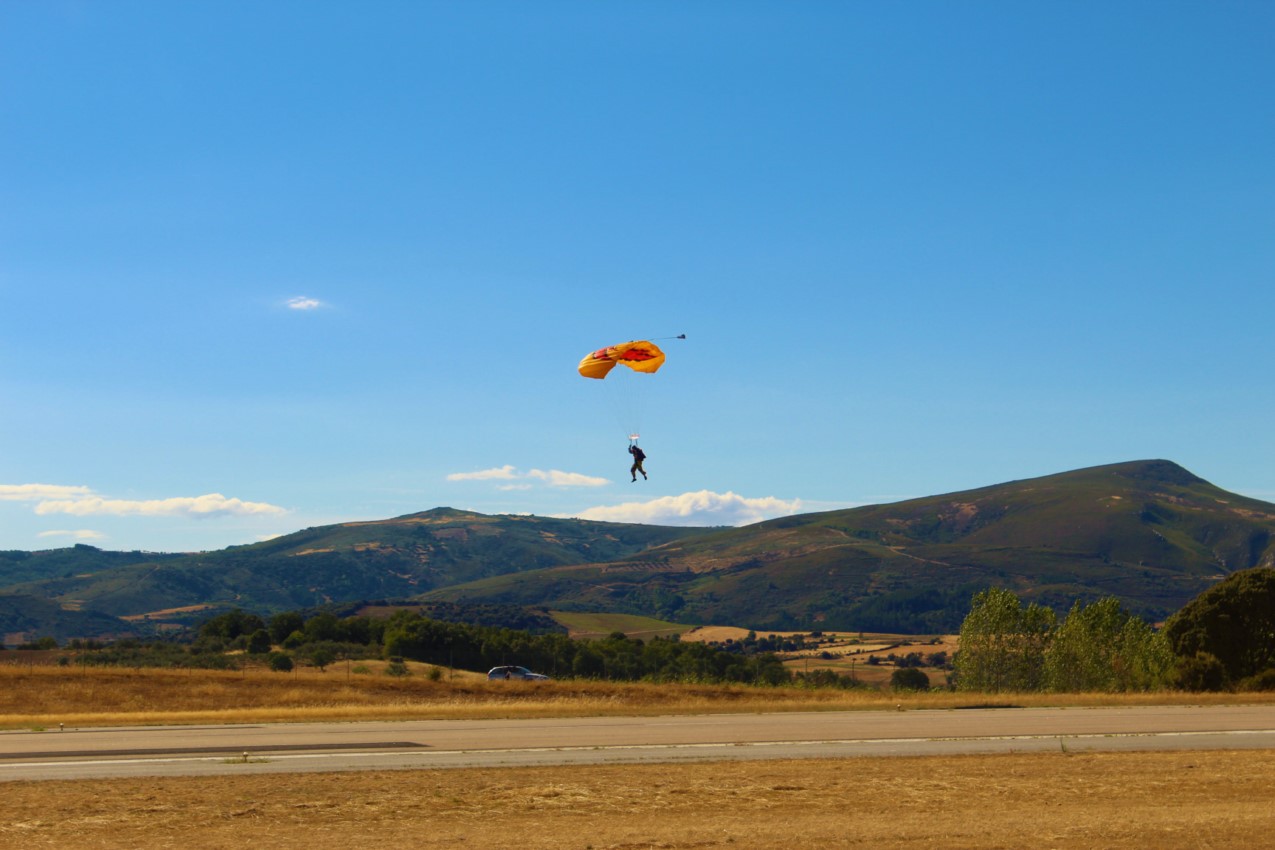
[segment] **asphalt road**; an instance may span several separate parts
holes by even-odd
[[[1275,749],[1275,706],[1169,706],[1125,708],[974,709],[970,710],[745,714],[509,720],[372,722],[68,729],[0,732],[0,780],[61,779],[327,771],[654,762],[698,760],[884,756],[1047,751],[1230,749]]]

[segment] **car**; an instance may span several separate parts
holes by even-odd
[[[533,681],[543,681],[551,678],[545,675],[533,672],[524,667],[518,666],[499,666],[491,669],[486,677],[490,680],[508,680],[513,679]]]

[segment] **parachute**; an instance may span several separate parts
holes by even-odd
[[[662,350],[651,341],[641,340],[622,343],[597,350],[582,359],[578,368],[579,374],[586,378],[603,379],[618,364],[622,364],[637,372],[653,374],[665,363],[665,356]]]
[[[625,429],[631,442],[636,442],[639,437],[642,413],[645,406],[643,385],[648,381],[644,378],[636,381],[628,380],[604,380],[617,364],[624,365],[635,372],[650,375],[656,373],[665,362],[665,353],[651,340],[634,340],[599,349],[585,356],[579,363],[578,372],[583,377],[603,381],[605,389],[602,393],[610,402],[617,420]],[[686,339],[685,333],[674,337],[663,337],[659,339]]]

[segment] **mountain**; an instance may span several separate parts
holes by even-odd
[[[628,611],[688,622],[729,623],[761,629],[822,628],[931,632],[958,628],[973,593],[992,585],[1010,588],[1024,598],[1065,610],[1075,601],[1115,595],[1137,614],[1160,619],[1230,572],[1254,566],[1275,564],[1275,505],[1225,492],[1170,461],[1150,460],[1103,466],[900,503],[802,515],[688,537],[610,563],[569,566],[441,588],[425,598],[549,605],[571,609]]]
[[[267,613],[348,601],[410,597],[430,589],[501,574],[587,562],[612,560],[698,532],[694,529],[569,520],[529,516],[492,516],[443,508],[390,519],[311,528],[264,542],[200,554],[150,556],[105,552],[86,546],[35,553],[9,553],[0,562],[0,592],[49,599],[67,610],[90,611],[121,617],[160,613],[154,620],[182,621],[181,608],[234,606]],[[184,618],[208,616],[206,610]]]
[[[1275,563],[1275,505],[1225,492],[1168,460],[1149,460],[1103,466],[897,503],[787,517],[740,528],[674,528],[528,516],[493,516],[442,508],[390,519],[311,528],[261,543],[196,554],[109,553],[86,546],[40,553],[0,553],[0,593],[9,595],[9,610],[21,612],[14,595],[46,600],[47,633],[67,633],[54,612],[150,618],[151,623],[188,622],[209,612],[173,609],[244,607],[264,614],[360,600],[415,598],[422,602],[537,606],[644,614],[682,622],[733,624],[759,629],[830,628],[926,633],[957,629],[973,593],[994,585],[1065,611],[1074,601],[1114,595],[1141,616],[1160,619],[1231,571]]]

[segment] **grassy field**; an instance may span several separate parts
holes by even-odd
[[[571,637],[585,639],[604,638],[614,632],[624,632],[628,637],[646,640],[655,637],[669,637],[691,631],[693,626],[675,623],[638,615],[612,613],[551,611],[550,615],[558,622],[567,628]]]
[[[0,848],[127,850],[260,847],[329,850],[358,845],[603,850],[722,848],[1001,848],[1198,848],[1270,846],[1275,829],[1275,752],[1063,753],[917,758],[879,758],[164,778],[3,783],[4,817],[0,819]],[[364,673],[343,665],[293,673],[106,669],[32,665],[0,665],[0,728],[363,719],[526,717],[832,709],[935,708],[978,705],[1061,705],[1275,702],[1275,694],[1035,695],[891,694],[887,692],[572,682],[489,682],[480,674],[429,675],[432,668],[412,663],[409,677],[388,677],[376,662],[363,662]]]
[[[441,671],[437,681],[430,678],[427,665],[410,664],[411,676],[386,676],[378,662],[363,662],[347,667],[341,663],[321,672],[307,668],[287,675],[254,668],[242,672],[0,665],[0,729],[47,727],[61,723],[72,726],[203,723],[287,722],[371,719],[541,717],[827,710],[934,709],[994,704],[1032,706],[1057,705],[1275,703],[1275,694],[1030,694],[993,696],[936,691],[925,693],[677,684],[613,683],[573,680],[541,682],[489,682],[481,674]]]
[[[1061,848],[1192,850],[1228,847],[1270,847],[1275,833],[1275,752],[1246,751],[1113,754],[1052,754],[493,769],[5,783],[0,847],[28,850],[153,850],[196,847],[217,850],[252,846],[288,850],[334,850],[356,846],[516,848],[520,850],[609,850],[717,848],[788,850],[795,848]]]

